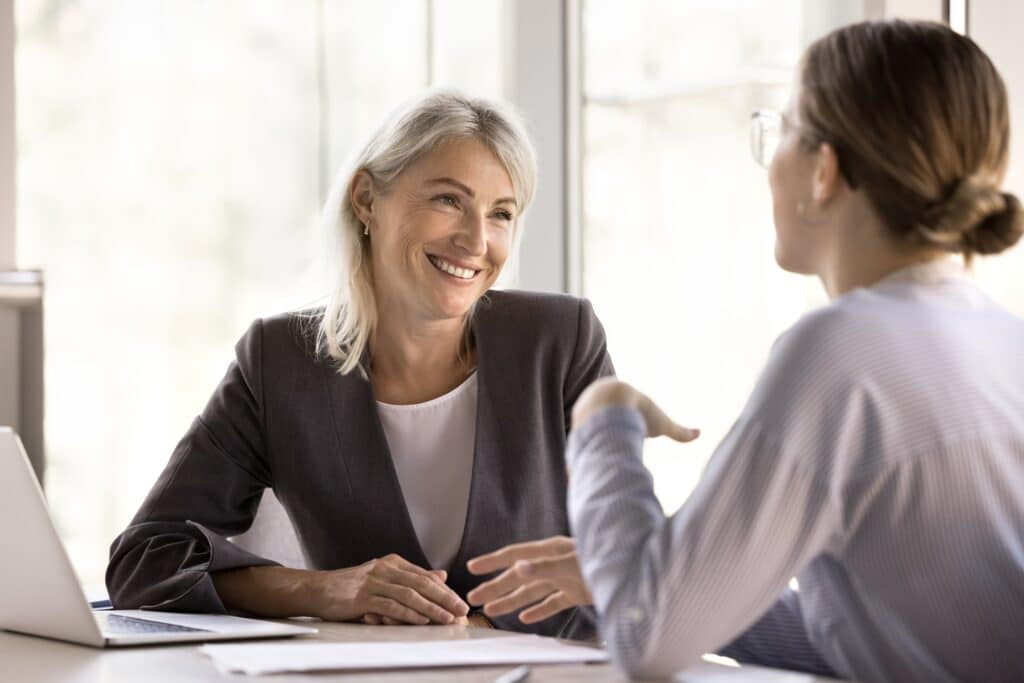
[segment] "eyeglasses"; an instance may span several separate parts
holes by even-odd
[[[770,165],[773,157],[779,145],[782,130],[783,116],[779,111],[763,109],[753,112],[751,117],[750,141],[753,158],[758,164],[766,168]]]

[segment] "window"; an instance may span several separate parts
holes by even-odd
[[[678,508],[695,484],[707,458],[740,410],[767,355],[772,339],[805,310],[825,300],[817,283],[781,273],[773,261],[774,235],[766,174],[751,159],[748,142],[749,112],[760,107],[783,107],[802,46],[802,1],[760,2],[648,1],[643,6],[587,0],[582,6],[583,94],[583,288],[605,325],[618,375],[646,390],[682,423],[703,429],[701,439],[682,449],[661,439],[647,443],[647,461],[655,476],[656,492],[667,510]]]
[[[663,439],[647,442],[646,462],[654,474],[656,492],[665,509],[673,512],[692,491],[707,460],[738,414],[767,358],[773,340],[806,311],[827,301],[818,280],[785,273],[775,265],[771,201],[765,171],[752,161],[748,145],[749,112],[762,107],[783,108],[803,46],[832,28],[857,19],[857,3],[760,2],[753,0],[647,0],[638,4],[587,0],[582,2],[582,285],[605,326],[618,375],[649,392],[674,418],[704,431],[699,440],[683,447]],[[1019,314],[1024,313],[1024,291],[1013,267],[1022,254],[1018,253],[976,266],[982,286]]]
[[[320,294],[308,271],[319,246],[314,222],[333,172],[388,111],[432,82],[497,96],[500,90],[500,1],[401,0],[379,3],[344,0],[288,2],[175,0],[19,0],[16,4],[18,108],[18,265],[45,270],[47,494],[74,563],[87,584],[101,584],[110,542],[128,522],[194,416],[199,412],[233,356],[233,344],[253,318],[309,304]],[[446,35],[443,43],[433,39],[427,21]]]

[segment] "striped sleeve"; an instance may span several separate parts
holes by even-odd
[[[584,576],[591,589],[611,657],[631,676],[663,677],[696,663],[702,654],[719,650],[752,624],[776,601],[792,576],[827,545],[836,526],[826,486],[797,459],[781,454],[777,441],[749,416],[740,419],[714,453],[704,477],[686,503],[670,519],[665,517],[653,492],[652,479],[640,460],[646,428],[638,411],[613,406],[594,415],[571,436],[568,448],[570,471],[569,512]]]

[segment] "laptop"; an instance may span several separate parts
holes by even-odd
[[[237,639],[282,637],[317,633],[315,628],[222,615],[128,610],[92,611],[50,517],[44,498],[19,437],[12,429],[0,426],[0,538],[4,540],[3,558],[0,562],[0,629],[67,641],[97,647],[126,646]]]

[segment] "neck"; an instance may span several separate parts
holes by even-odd
[[[459,385],[472,371],[474,362],[471,354],[461,350],[465,334],[465,321],[461,319],[437,320],[425,321],[382,307],[370,346],[372,362],[370,375],[377,399],[387,403],[406,404],[423,402],[444,394]]]
[[[909,266],[947,256],[946,252],[903,244],[892,237],[889,231],[873,212],[867,210],[851,212],[839,219],[833,242],[826,251],[818,274],[831,300],[857,288],[869,287],[889,275]]]

